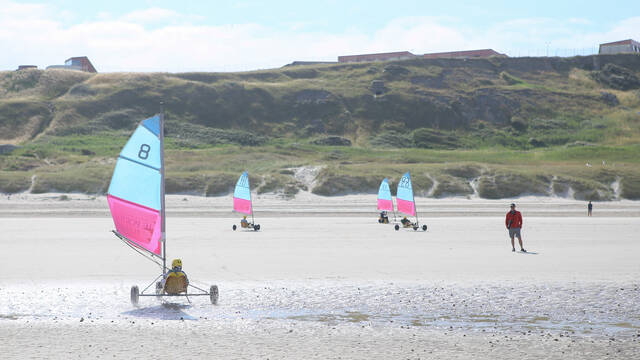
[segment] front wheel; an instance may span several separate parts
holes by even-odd
[[[423,225],[422,228],[422,230],[426,232],[427,230],[427,225]]]
[[[135,285],[131,287],[131,291],[130,296],[131,302],[133,306],[138,306],[139,298],[139,290],[138,286]]]
[[[396,232],[397,231],[399,230],[399,226],[397,223],[394,228],[395,228]]]
[[[238,227],[234,224],[232,227],[232,228],[234,232],[237,228]]]
[[[217,285],[212,285],[210,288],[210,298],[211,302],[213,305],[217,305],[219,296],[219,291]]]
[[[260,230],[260,226],[261,225],[257,224],[255,225],[254,226],[254,230],[256,231]]]

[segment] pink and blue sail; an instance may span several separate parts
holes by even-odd
[[[390,190],[390,189],[387,177],[381,183],[379,189],[377,203],[377,209],[380,210],[390,211],[394,211],[393,204],[392,196]]]
[[[248,174],[247,170],[241,175],[236,184],[233,197],[234,210],[238,212],[250,215],[252,214],[252,205],[250,187]]]
[[[164,213],[163,208],[164,204],[163,177],[163,160],[161,134],[161,122],[160,115],[156,115],[141,122],[122,150],[117,161],[108,191],[107,198],[111,213],[117,232],[133,245],[158,256],[162,256],[162,225]]]
[[[410,174],[410,172],[408,172],[403,175],[398,184],[397,195],[396,195],[398,211],[410,215],[415,216],[416,212],[414,196]]]

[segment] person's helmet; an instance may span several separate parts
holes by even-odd
[[[182,263],[181,259],[174,259],[172,262],[172,268],[182,268]]]
[[[243,219],[246,219],[247,218],[246,214],[244,217],[243,215]]]
[[[510,206],[511,207],[515,207],[516,206],[515,203],[511,203]]]
[[[404,215],[404,219],[407,219],[406,215],[405,217]]]

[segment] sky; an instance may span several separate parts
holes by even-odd
[[[63,63],[69,57],[87,55],[99,72],[150,72],[245,71],[280,67],[294,61],[336,61],[339,55],[347,55],[410,50],[413,54],[490,48],[510,56],[570,56],[596,53],[600,43],[632,38],[640,42],[640,1],[616,1],[613,7],[602,1],[585,1],[539,0],[526,2],[516,1],[402,1],[357,0],[297,1],[210,0],[206,1],[137,1],[133,0],[87,1],[72,0],[28,1],[0,0],[0,70],[13,70],[23,63],[42,67]]]

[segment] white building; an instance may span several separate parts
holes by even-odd
[[[640,43],[631,39],[626,40],[618,41],[608,43],[600,44],[599,49],[599,54],[610,54],[629,53],[633,53],[640,54]]]

